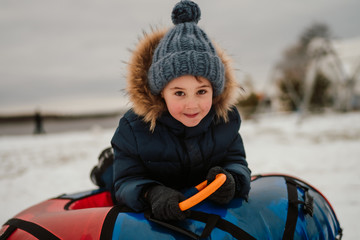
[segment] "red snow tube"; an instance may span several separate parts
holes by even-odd
[[[109,192],[92,191],[71,195],[64,195],[57,198],[48,200],[31,207],[20,213],[6,223],[0,233],[0,239],[89,239],[100,239],[101,233],[108,218],[111,217],[111,213],[114,206]],[[84,197],[77,198],[82,195]]]
[[[48,200],[27,209],[8,221],[0,231],[0,240],[5,239],[48,239],[111,239],[112,230],[107,226],[114,226],[116,218],[120,211],[119,207],[115,207],[109,191],[97,190],[69,195],[62,195],[57,198]],[[218,174],[213,182],[207,185],[207,180],[195,187],[201,191],[178,205],[183,210],[189,209],[206,198],[215,191],[225,182],[226,178],[225,174]]]

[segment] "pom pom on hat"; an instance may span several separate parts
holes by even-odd
[[[199,6],[195,3],[191,1],[182,1],[178,3],[177,3],[173,9],[171,17],[174,24],[175,25],[182,23],[189,22],[193,22],[197,23],[200,19],[201,13]]]

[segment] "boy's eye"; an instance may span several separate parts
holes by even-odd
[[[178,96],[184,96],[185,94],[185,93],[181,91],[179,91],[175,92],[175,95]]]
[[[199,95],[203,95],[207,93],[207,91],[205,90],[199,90],[198,93]]]

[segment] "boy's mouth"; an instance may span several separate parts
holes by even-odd
[[[185,116],[189,118],[195,118],[198,114],[199,113],[189,114],[184,113]]]

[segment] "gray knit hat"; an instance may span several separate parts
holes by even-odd
[[[158,95],[163,89],[172,79],[185,75],[201,76],[209,80],[212,84],[214,96],[221,94],[224,87],[224,66],[221,60],[217,54],[213,45],[204,31],[197,26],[197,23],[200,19],[201,12],[197,4],[191,1],[185,0],[176,4],[172,12],[172,22],[176,25],[169,30],[161,40],[155,50],[150,68],[148,74],[148,81],[152,94]]]

